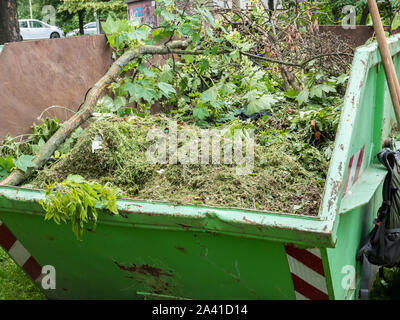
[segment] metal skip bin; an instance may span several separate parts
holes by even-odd
[[[54,299],[316,299],[357,299],[361,267],[356,261],[356,253],[363,239],[372,228],[375,215],[381,203],[381,189],[386,172],[378,163],[376,156],[396,121],[377,44],[357,48],[352,69],[319,214],[315,217],[196,206],[179,206],[163,203],[123,200],[118,201],[120,216],[100,215],[98,225],[95,231],[85,233],[83,241],[77,241],[68,224],[57,225],[44,220],[44,212],[38,201],[44,198],[44,192],[12,187],[0,187],[0,244],[40,287],[47,297]],[[388,42],[398,71],[400,67],[400,36],[393,36]],[[55,288],[45,289],[41,284],[49,265],[56,271]]]

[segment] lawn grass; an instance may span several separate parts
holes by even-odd
[[[43,300],[47,298],[43,294],[35,285],[31,280],[24,272],[8,255],[0,246],[0,300]]]

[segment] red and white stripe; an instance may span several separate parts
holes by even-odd
[[[364,146],[350,158],[349,165],[346,177],[345,184],[343,191],[343,197],[345,196],[347,192],[348,192],[358,179],[359,178],[364,158],[365,148],[365,146]]]
[[[39,263],[35,260],[22,244],[12,233],[0,219],[0,246],[2,246],[19,266],[30,276],[32,280],[36,282],[40,282],[42,278],[42,268]]]
[[[296,296],[296,300],[328,300],[329,298],[325,276],[320,251],[319,249],[299,249],[293,246],[286,245],[285,249]]]

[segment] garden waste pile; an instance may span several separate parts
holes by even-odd
[[[69,153],[41,172],[29,183],[30,187],[44,188],[46,182],[61,182],[71,174],[81,176],[88,180],[95,180],[101,184],[113,185],[121,189],[129,198],[171,202],[181,204],[189,204],[244,208],[286,213],[299,212],[303,214],[316,214],[327,169],[328,162],[318,149],[309,149],[310,164],[305,165],[297,160],[303,156],[296,148],[302,148],[302,143],[280,132],[268,132],[268,120],[259,120],[256,124],[248,123],[248,127],[256,128],[255,134],[254,157],[254,167],[250,167],[250,172],[243,174],[237,171],[246,168],[242,165],[224,163],[223,138],[220,144],[221,164],[201,164],[198,158],[198,164],[175,164],[149,163],[146,153],[155,142],[146,138],[155,126],[164,132],[171,128],[168,119],[155,116],[150,116],[145,119],[138,117],[115,118],[93,121],[77,141]],[[178,125],[178,135],[181,131],[202,132],[195,125]],[[216,130],[222,135],[230,137],[232,130],[238,123]],[[93,150],[94,143],[101,136],[100,149]],[[248,156],[244,146],[243,157]],[[212,154],[212,149],[210,144],[210,161]]]

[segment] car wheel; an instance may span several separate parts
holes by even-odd
[[[20,37],[20,41],[23,41],[23,37],[21,35]]]
[[[57,38],[61,38],[60,37],[59,33],[55,32],[53,32],[50,36],[51,39]]]

